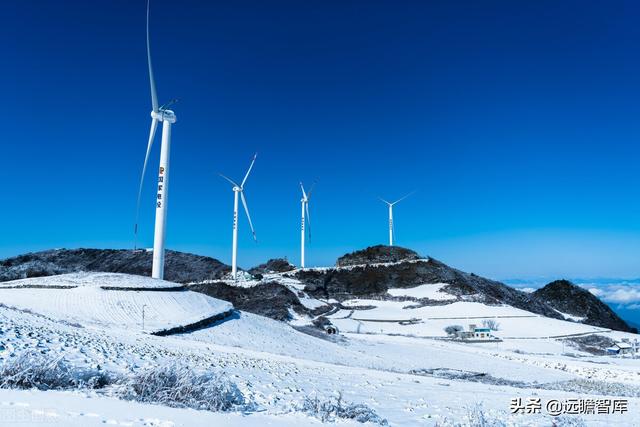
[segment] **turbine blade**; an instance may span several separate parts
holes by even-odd
[[[309,199],[310,198],[313,191],[315,187],[316,183],[317,182],[313,182],[313,183],[307,195],[307,199]]]
[[[384,199],[383,199],[380,197],[378,197],[379,200],[388,205],[392,205],[393,204],[389,202]]]
[[[154,140],[158,121],[152,118],[147,148],[140,180],[139,188],[136,207],[136,215],[135,228],[134,232],[137,242],[137,233],[138,227],[139,213],[143,183],[150,153]]]
[[[150,0],[147,0],[147,5],[146,28],[146,35],[147,55],[149,76],[151,93],[152,104],[152,108],[153,112],[158,112],[158,102],[156,88],[151,59],[150,44],[149,20],[150,10]]]
[[[236,187],[239,187],[237,183],[236,183],[232,180],[224,175],[220,173],[219,175],[226,180]]]
[[[407,194],[401,198],[390,204],[394,205],[403,200],[412,195],[417,191],[415,190]]]
[[[254,155],[249,168],[244,178],[240,187],[244,187],[244,185],[251,171],[256,159],[257,155],[257,153]]]
[[[241,200],[245,210],[254,240],[257,241],[256,234],[254,230],[249,212],[245,197],[243,191],[240,191]]]
[[[302,191],[303,197],[303,199],[307,200],[307,195],[304,189],[302,182],[300,182],[300,186]]]
[[[309,238],[310,241],[311,239],[311,224],[309,210],[309,206],[308,202],[305,202],[305,206],[307,222],[307,227]]]

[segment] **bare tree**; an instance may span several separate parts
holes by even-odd
[[[494,331],[498,331],[500,326],[500,323],[492,319],[486,319],[488,320],[483,320],[482,323],[484,327]]]
[[[448,335],[455,335],[459,332],[463,331],[464,330],[462,326],[458,325],[450,325],[446,327],[445,326],[444,330],[447,334]]]

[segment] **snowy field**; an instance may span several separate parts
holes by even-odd
[[[44,277],[23,279],[4,282],[0,282],[0,289],[5,288],[35,287],[56,288],[84,287],[105,288],[162,289],[169,289],[182,288],[182,285],[163,280],[152,279],[148,277],[127,274],[115,273],[110,273],[80,272]]]
[[[390,301],[359,299],[354,299],[343,302],[345,308],[331,315],[330,320],[343,332],[403,335],[421,337],[445,337],[444,327],[451,325],[460,325],[466,329],[471,323],[481,327],[483,320],[494,320],[500,324],[499,330],[494,332],[495,336],[502,338],[525,338],[534,339],[610,331],[606,329],[577,323],[548,318],[506,305],[491,306],[475,302],[455,302],[450,304],[419,307],[418,303],[410,301]],[[396,293],[406,293],[404,289],[395,289]],[[400,324],[409,320],[411,324]],[[374,308],[360,309],[371,306]]]
[[[192,324],[228,311],[233,308],[230,303],[216,299],[191,291],[168,291],[163,288],[175,288],[180,285],[169,282],[136,276],[121,274],[102,274],[75,273],[65,275],[6,282],[0,288],[0,302],[4,305],[34,312],[55,319],[86,326],[109,327],[141,330],[143,310],[145,319],[144,330],[150,332]],[[103,288],[132,288],[137,290],[107,290]]]
[[[397,297],[403,297],[403,296],[415,298],[423,298],[438,301],[456,300],[455,296],[448,294],[441,289],[444,287],[449,285],[445,283],[432,284],[420,285],[413,288],[405,288],[389,289],[388,294]]]
[[[640,426],[640,360],[592,356],[572,349],[570,355],[559,340],[551,338],[529,339],[507,339],[498,344],[463,344],[444,340],[382,334],[346,333],[334,342],[304,334],[286,324],[243,312],[237,312],[216,324],[188,333],[165,337],[149,335],[137,327],[116,328],[119,317],[99,315],[103,325],[90,310],[80,311],[81,302],[73,302],[66,308],[50,293],[57,292],[71,300],[78,296],[72,292],[122,293],[120,301],[175,293],[166,291],[106,291],[100,288],[98,277],[87,278],[99,286],[80,286],[73,289],[3,289],[0,293],[0,340],[4,349],[0,354],[0,364],[9,363],[24,351],[33,349],[52,357],[64,356],[73,366],[107,372],[116,377],[130,375],[141,369],[179,362],[194,368],[224,374],[235,383],[252,408],[243,412],[219,413],[192,409],[176,408],[116,399],[117,389],[111,386],[96,390],[56,391],[0,390],[0,425],[14,417],[21,417],[21,426],[42,426],[45,421],[72,426],[116,425],[135,426],[260,426],[264,425],[285,426],[322,425],[318,417],[301,409],[301,402],[308,396],[332,397],[339,392],[346,401],[366,405],[393,426],[459,426],[476,425],[470,419],[480,404],[484,416],[495,425],[522,426],[552,426],[553,418],[547,415],[509,415],[509,403],[512,398],[540,397],[544,403],[550,399],[624,397],[628,402],[628,413],[612,415],[584,415],[580,423],[557,425]],[[539,337],[593,327],[534,316],[497,318],[506,332],[512,319],[533,322],[518,327],[545,331]],[[481,308],[467,303],[449,304],[449,317],[472,316],[531,316],[526,312],[505,306]],[[374,310],[354,310],[352,317],[371,315],[390,320],[403,310],[413,312],[419,309],[407,309],[385,302],[358,300],[353,305],[375,304]],[[50,292],[21,299],[21,310],[10,307],[5,297],[15,292],[37,291]],[[203,317],[202,310],[210,310],[208,303],[184,305],[185,318]],[[444,306],[428,306],[420,316],[437,317]],[[601,332],[618,339],[632,335],[616,332]],[[363,424],[340,419],[336,425],[352,426]],[[85,304],[98,304],[100,300],[83,300]],[[349,314],[352,310],[343,310],[338,317]],[[46,279],[30,279],[34,285]],[[388,322],[370,322],[387,326]],[[118,304],[108,302],[108,308]]]

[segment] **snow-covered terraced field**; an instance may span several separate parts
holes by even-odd
[[[343,332],[391,334],[424,337],[445,337],[444,327],[451,325],[460,325],[467,328],[470,323],[481,326],[483,320],[492,319],[500,323],[500,329],[493,334],[501,338],[543,338],[607,331],[607,329],[566,321],[548,318],[506,305],[491,306],[475,302],[459,302],[443,305],[426,306],[414,308],[417,304],[409,301],[389,301],[358,299],[344,301],[342,305],[348,308],[339,311],[330,316],[331,321]],[[349,306],[357,307],[373,306],[376,308],[348,310]],[[400,324],[399,321],[408,321],[413,319],[419,323]]]
[[[155,289],[170,289],[181,288],[182,285],[167,281],[129,274],[96,272],[79,272],[52,276],[22,279],[4,282],[0,282],[0,289],[5,288],[21,288],[19,287],[31,288],[36,287],[41,288],[45,287],[58,288],[81,287],[116,288]]]
[[[19,287],[13,286],[17,282],[8,282],[0,290],[0,301],[4,305],[30,311],[54,319],[86,326],[109,327],[142,330],[142,318],[144,309],[144,331],[153,332],[191,324],[232,310],[233,304],[190,291],[169,291],[161,289],[175,287],[177,284],[140,277],[120,274],[82,273],[36,279],[19,280]],[[137,289],[143,288],[149,290],[106,290],[102,287],[126,288],[126,286]],[[75,286],[68,289],[60,286]],[[42,285],[42,287],[31,287],[35,285]]]

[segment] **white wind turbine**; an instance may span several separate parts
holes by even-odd
[[[251,219],[244,194],[244,186],[251,171],[257,156],[257,154],[255,154],[241,184],[239,185],[229,178],[221,174],[219,175],[228,181],[233,185],[234,197],[234,207],[233,230],[232,257],[232,276],[235,281],[237,277],[237,241],[238,219],[238,197],[240,196],[250,226],[254,241],[257,241],[255,232],[252,224]]]
[[[150,0],[147,4],[146,25],[146,41],[148,68],[152,101],[151,124],[148,142],[139,188],[136,212],[135,237],[137,245],[137,236],[140,202],[144,177],[158,122],[162,122],[162,136],[156,200],[156,216],[154,237],[152,278],[163,279],[164,273],[165,237],[169,179],[170,164],[171,125],[176,122],[176,117],[173,111],[166,108],[177,101],[173,100],[159,107],[151,60],[149,26],[149,20]]]
[[[313,184],[308,194],[305,191],[302,182],[300,182],[300,186],[302,191],[301,208],[301,268],[305,268],[305,212],[306,214],[306,219],[308,223],[308,227],[309,239],[311,239],[311,224],[308,205],[311,194],[313,190],[314,185]]]
[[[381,198],[378,198],[388,206],[389,220],[389,246],[393,246],[393,236],[394,232],[393,215],[393,206],[413,194],[416,191],[414,191],[393,202],[389,202]]]

